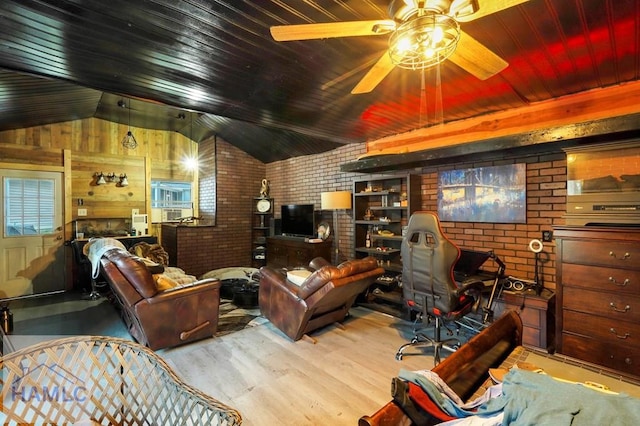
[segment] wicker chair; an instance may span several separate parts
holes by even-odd
[[[0,361],[3,405],[0,417],[5,416],[4,424],[46,423],[57,424],[89,423],[107,425],[111,424],[126,425],[239,425],[242,420],[239,412],[183,383],[163,360],[151,350],[134,342],[116,338],[95,336],[80,336],[47,341],[6,355]]]

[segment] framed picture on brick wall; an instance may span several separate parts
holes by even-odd
[[[526,164],[508,164],[510,165],[491,166],[439,172],[438,177],[438,214],[441,221],[504,223],[526,223]]]

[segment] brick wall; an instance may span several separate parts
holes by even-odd
[[[275,217],[280,218],[280,206],[284,204],[314,204],[315,208],[320,215],[319,220],[326,221],[333,229],[333,211],[320,211],[322,192],[345,190],[353,191],[353,180],[362,174],[340,172],[340,165],[349,162],[355,161],[357,157],[365,152],[365,144],[351,144],[322,154],[303,156],[272,163],[266,165],[266,173],[271,185],[270,195],[275,199]],[[342,260],[353,257],[353,234],[352,211],[336,211],[339,233],[339,250]]]
[[[543,231],[552,230],[553,225],[564,225],[563,216],[566,210],[566,161],[564,152],[550,155],[533,156],[506,161],[463,163],[422,169],[422,210],[437,211],[437,178],[440,171],[455,169],[461,169],[517,163],[525,163],[527,170],[527,224],[511,224],[460,222],[443,222],[443,227],[449,238],[462,247],[483,250],[493,250],[506,265],[506,274],[527,279],[533,279],[535,274],[535,256],[529,249],[529,242],[533,239],[541,240]],[[541,278],[547,288],[555,289],[555,243],[544,243],[543,251],[540,255],[540,260],[543,266]]]
[[[353,190],[353,180],[377,175],[340,172],[340,165],[354,160],[365,151],[362,144],[348,145],[326,153],[293,158],[268,164],[263,164],[218,138],[217,153],[218,178],[217,209],[217,222],[213,232],[212,247],[205,250],[211,254],[201,267],[207,270],[232,266],[251,265],[251,225],[253,206],[253,197],[259,195],[260,181],[265,175],[270,182],[270,196],[275,199],[274,216],[280,217],[280,205],[311,203],[320,211],[320,193],[324,191]],[[562,153],[530,156],[507,161],[482,161],[427,167],[413,171],[422,176],[421,194],[423,210],[437,211],[437,177],[439,171],[516,163],[525,163],[527,167],[527,224],[513,224],[446,222],[442,225],[451,239],[462,247],[484,250],[493,250],[506,265],[506,274],[529,279],[534,279],[534,255],[528,249],[530,239],[541,239],[542,230],[552,230],[553,226],[564,224],[563,216],[566,209],[566,155]],[[342,211],[337,213],[339,222],[341,259],[354,257],[353,246],[352,211]],[[555,289],[555,243],[546,243],[541,258],[544,262],[542,278],[546,287]],[[331,211],[320,212],[320,219],[333,225]],[[201,153],[206,150],[213,140],[201,143]],[[208,194],[201,194],[202,201]]]
[[[215,227],[204,227],[195,235],[189,249],[193,252],[193,260],[189,262],[187,272],[197,276],[211,270],[226,267],[251,265],[251,237],[253,202],[253,197],[259,196],[261,181],[265,176],[265,165],[261,162],[219,138],[210,138],[209,140],[201,142],[199,147],[200,179],[200,212],[207,218],[212,218],[215,210]]]
[[[531,239],[542,239],[542,230],[552,230],[553,226],[564,224],[563,216],[566,210],[566,160],[564,152],[554,154],[530,156],[507,161],[481,161],[446,165],[438,167],[426,167],[412,172],[422,175],[421,196],[423,210],[437,211],[437,179],[439,171],[518,163],[525,163],[527,167],[527,224],[513,224],[444,222],[443,226],[449,237],[461,247],[483,250],[493,250],[506,265],[506,274],[527,279],[534,279],[534,255],[528,248]],[[272,189],[271,194],[276,200],[276,216],[279,216],[279,206],[284,203],[313,203],[320,209],[320,192],[328,190],[353,190],[353,179],[381,176],[340,172],[340,165],[354,160],[365,151],[362,146],[349,145],[327,153],[291,159],[267,164],[266,171]],[[339,212],[340,251],[345,257],[354,258],[352,212]],[[555,289],[555,243],[546,243],[540,258],[543,263],[541,278],[547,288]],[[323,212],[322,217],[328,221],[332,220],[331,212]]]

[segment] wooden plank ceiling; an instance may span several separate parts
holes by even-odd
[[[382,19],[389,19],[389,0],[284,0],[272,1],[244,0],[146,0],[3,0],[0,4],[0,131],[89,117],[94,117],[137,126],[177,131],[198,141],[215,134],[264,162],[326,151],[347,143],[361,143],[441,123],[436,112],[436,72],[425,72],[426,90],[421,92],[422,73],[396,68],[369,94],[351,95],[350,91],[387,48],[388,35],[284,42],[273,41],[268,29],[274,25]],[[640,74],[640,0],[532,0],[460,25],[463,30],[509,63],[507,69],[483,82],[448,60],[441,66],[442,118],[444,123],[637,80]],[[490,0],[477,0],[481,10]],[[123,100],[130,110],[117,105]]]

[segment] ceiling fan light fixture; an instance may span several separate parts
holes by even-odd
[[[417,16],[400,25],[390,38],[389,43],[389,54],[394,65],[402,68],[415,70],[428,68],[442,62],[452,54],[455,50],[461,34],[458,22],[454,19],[447,15],[436,13],[432,13],[422,16]]]
[[[442,27],[440,26],[436,26],[433,30],[431,34],[431,40],[434,45],[437,45],[441,43],[444,39],[444,32]]]

